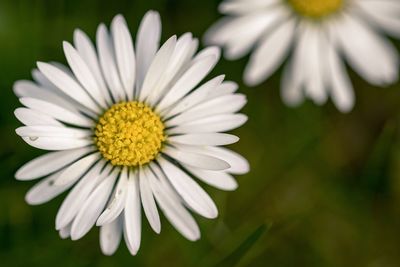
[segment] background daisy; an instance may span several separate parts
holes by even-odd
[[[142,208],[151,228],[160,234],[161,226],[157,205],[178,231],[188,239],[194,241],[200,238],[200,229],[188,209],[206,218],[216,218],[218,214],[216,206],[212,200],[192,177],[196,177],[201,181],[223,190],[234,190],[238,186],[232,174],[246,174],[249,168],[246,160],[236,153],[220,147],[237,142],[239,138],[233,135],[222,133],[241,126],[247,119],[246,115],[236,113],[247,103],[244,95],[236,94],[237,85],[231,82],[224,82],[224,76],[219,76],[199,86],[199,84],[219,60],[219,49],[214,47],[207,48],[197,53],[198,42],[189,32],[178,38],[174,35],[160,47],[161,24],[158,12],[149,11],[139,26],[135,48],[124,18],[119,15],[112,20],[110,32],[103,23],[98,27],[96,36],[97,52],[86,34],[79,30],[74,31],[74,46],[67,42],[62,43],[69,68],[58,63],[38,63],[38,70],[32,71],[36,82],[18,81],[14,86],[14,92],[25,107],[15,109],[15,115],[25,125],[16,129],[17,134],[33,147],[52,151],[27,163],[16,172],[17,180],[32,180],[45,177],[26,194],[28,204],[42,204],[71,188],[56,216],[56,227],[62,238],[81,239],[95,224],[100,226],[100,243],[103,253],[110,255],[117,250],[122,235],[131,254],[136,255],[141,243]]]
[[[296,105],[302,102],[305,97],[312,99],[317,105],[325,104],[329,95],[340,111],[347,112],[353,108],[355,99],[352,85],[341,57],[361,76],[372,85],[385,86],[397,81],[399,60],[397,51],[390,41],[378,33],[379,29],[395,37],[400,37],[400,2],[396,0],[293,0],[226,0],[219,7],[219,11],[227,16],[223,18],[212,27],[205,36],[206,43],[222,45],[225,49],[225,56],[229,59],[238,59],[254,49],[244,73],[244,80],[247,85],[254,86],[269,78],[281,65],[289,54],[289,60],[285,67],[281,83],[281,95],[287,105]]]

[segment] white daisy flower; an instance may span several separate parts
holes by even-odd
[[[329,95],[339,110],[346,112],[351,110],[355,103],[353,88],[342,60],[342,55],[353,69],[372,85],[383,86],[397,81],[399,60],[397,51],[393,45],[377,32],[381,30],[395,37],[400,37],[400,1],[396,0],[225,0],[219,7],[220,12],[228,15],[218,22],[206,33],[205,40],[207,44],[216,44],[224,47],[226,59],[238,59],[254,49],[244,74],[245,83],[251,86],[259,84],[273,74],[290,54],[289,62],[285,66],[281,87],[282,98],[289,105],[296,105],[302,102],[305,97],[311,98],[316,104],[325,104]]]
[[[53,151],[29,162],[19,169],[15,176],[19,180],[32,180],[45,177],[26,194],[26,201],[30,204],[41,204],[72,188],[63,202],[56,217],[56,228],[62,237],[76,240],[82,237],[95,225],[100,226],[100,245],[104,254],[110,255],[115,252],[123,235],[129,251],[135,256],[140,246],[142,207],[149,224],[157,234],[161,229],[158,206],[177,231],[192,242],[200,238],[199,228],[188,209],[206,218],[215,218],[218,214],[216,206],[210,197],[193,178],[223,190],[234,190],[238,186],[232,174],[244,174],[250,169],[247,161],[236,153],[221,147],[238,141],[238,137],[224,133],[240,126],[246,122],[247,116],[236,113],[247,103],[244,95],[235,93],[237,85],[231,82],[224,82],[224,76],[219,76],[199,86],[201,82],[219,60],[219,49],[215,47],[207,48],[196,54],[198,42],[189,32],[178,38],[174,35],[159,48],[161,24],[158,12],[149,11],[139,26],[135,48],[124,18],[120,14],[112,20],[110,32],[102,23],[97,30],[97,51],[86,34],[79,30],[74,31],[74,46],[64,41],[63,49],[70,68],[57,63],[38,63],[38,70],[32,71],[35,82],[17,81],[14,87],[15,93],[25,107],[16,109],[15,115],[25,125],[15,130],[25,142],[36,148]]]

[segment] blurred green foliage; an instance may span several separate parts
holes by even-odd
[[[250,118],[249,122],[236,132],[242,140],[232,147],[250,159],[252,170],[249,174],[238,178],[240,186],[237,191],[226,193],[205,186],[219,207],[220,215],[217,220],[206,220],[197,216],[202,232],[202,239],[194,244],[184,239],[163,218],[162,233],[157,237],[144,222],[142,246],[137,257],[131,257],[123,244],[113,257],[102,256],[98,242],[98,229],[94,229],[80,241],[61,240],[54,228],[54,218],[64,195],[44,205],[31,207],[24,202],[24,194],[33,183],[15,181],[13,176],[18,167],[42,152],[27,146],[13,131],[19,125],[12,112],[20,104],[12,92],[13,82],[19,79],[30,79],[30,71],[37,61],[65,61],[62,51],[62,40],[72,41],[73,30],[78,27],[94,37],[97,25],[101,22],[109,23],[115,14],[122,13],[126,18],[134,35],[143,14],[150,9],[159,10],[163,24],[163,40],[172,35],[192,31],[198,38],[219,16],[216,10],[219,0],[114,0],[0,0],[0,266],[75,266],[263,266],[280,267],[303,266],[333,267],[342,266],[395,267],[400,265],[400,145],[399,141],[400,83],[387,88],[374,88],[351,72],[357,95],[356,109],[349,114],[341,114],[330,104],[320,108],[309,102],[297,108],[288,108],[282,104],[279,94],[280,72],[256,88],[247,88],[240,81],[247,58],[232,63],[222,59],[212,75],[225,73],[227,78],[241,83],[240,91],[248,95],[249,102],[244,111]]]

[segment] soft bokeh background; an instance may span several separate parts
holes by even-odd
[[[54,219],[64,195],[47,204],[31,207],[24,202],[24,194],[35,183],[15,181],[13,175],[18,167],[42,152],[27,146],[13,131],[19,125],[12,112],[19,104],[12,92],[13,82],[19,79],[30,79],[30,71],[37,61],[65,61],[62,51],[62,40],[72,41],[73,30],[79,26],[93,38],[99,22],[109,23],[116,13],[124,14],[134,35],[141,18],[148,9],[159,10],[163,24],[163,40],[172,35],[192,31],[198,38],[219,16],[216,10],[219,0],[129,0],[119,1],[79,0],[0,0],[0,266],[8,266],[166,266],[336,266],[400,267],[400,140],[399,135],[400,83],[387,88],[374,88],[351,72],[351,76],[356,88],[357,103],[353,113],[342,115],[330,103],[322,108],[308,102],[297,108],[289,108],[283,105],[279,96],[280,71],[267,82],[255,88],[248,88],[241,83],[240,92],[247,94],[249,102],[244,111],[250,118],[249,122],[236,132],[242,140],[232,148],[248,157],[253,170],[247,175],[238,178],[240,186],[236,192],[223,192],[206,187],[219,206],[220,214],[218,220],[206,220],[197,216],[202,232],[202,240],[192,243],[180,236],[163,217],[162,232],[158,237],[144,222],[142,246],[137,257],[131,257],[123,244],[113,257],[102,256],[98,242],[98,229],[93,229],[86,237],[76,242],[60,239],[54,228]],[[247,59],[234,62],[221,60],[212,75],[225,73],[229,79],[241,82],[241,74]]]

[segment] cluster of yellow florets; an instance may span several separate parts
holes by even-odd
[[[293,8],[296,12],[303,16],[315,18],[319,18],[330,15],[336,12],[342,8],[345,0],[288,0],[289,3]]]
[[[99,120],[95,132],[95,142],[99,150],[102,154],[104,158],[108,159],[113,165],[120,166],[134,166],[146,164],[155,158],[161,149],[163,141],[165,141],[164,129],[164,125],[159,116],[152,111],[153,110],[143,103],[134,101],[130,102],[122,102],[114,105],[104,113],[104,114]]]

